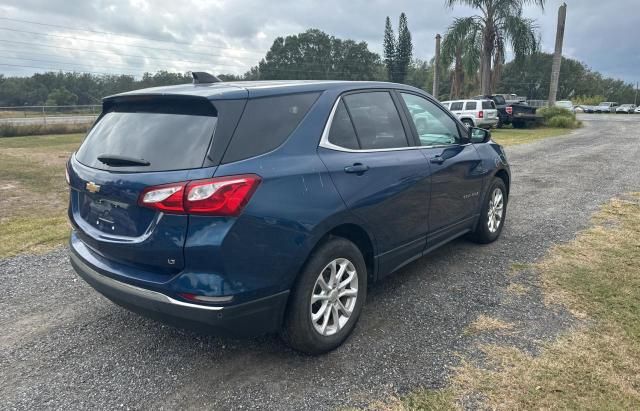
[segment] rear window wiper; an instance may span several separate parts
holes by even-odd
[[[151,163],[145,160],[126,156],[109,154],[103,154],[96,157],[99,161],[107,165],[116,167],[121,166],[149,166]]]

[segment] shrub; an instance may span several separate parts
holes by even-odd
[[[545,121],[546,125],[550,127],[559,128],[576,128],[580,126],[580,124],[574,117],[563,115],[557,115]]]
[[[546,124],[551,118],[558,116],[569,117],[575,120],[575,114],[568,110],[563,108],[557,107],[546,107],[544,108],[540,108],[535,112],[540,115],[544,118]]]

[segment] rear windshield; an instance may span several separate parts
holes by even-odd
[[[90,167],[106,170],[136,172],[165,171],[198,168],[202,166],[210,144],[217,121],[216,115],[197,115],[185,114],[184,108],[177,112],[152,112],[136,111],[129,108],[125,112],[113,111],[106,113],[92,129],[79,149],[76,155],[78,161]],[[147,163],[149,165],[139,165],[127,164],[123,167],[103,162],[106,157],[122,157]],[[198,109],[193,111],[202,114]],[[172,111],[170,110],[154,110],[158,111]],[[102,162],[97,158],[102,157]]]

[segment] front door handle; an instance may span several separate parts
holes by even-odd
[[[436,164],[440,164],[444,163],[445,159],[442,156],[438,155],[433,157],[430,159],[430,162]]]
[[[360,163],[356,163],[351,166],[344,167],[344,171],[347,173],[354,173],[360,175],[364,173],[369,170],[369,167],[363,164]]]

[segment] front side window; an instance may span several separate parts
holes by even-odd
[[[383,149],[407,147],[409,144],[397,110],[390,93],[385,91],[350,94],[342,98],[346,108],[351,118],[361,149]]]
[[[421,146],[446,145],[460,143],[460,136],[456,122],[444,111],[433,103],[426,99],[413,94],[400,93],[408,109],[418,134]]]

